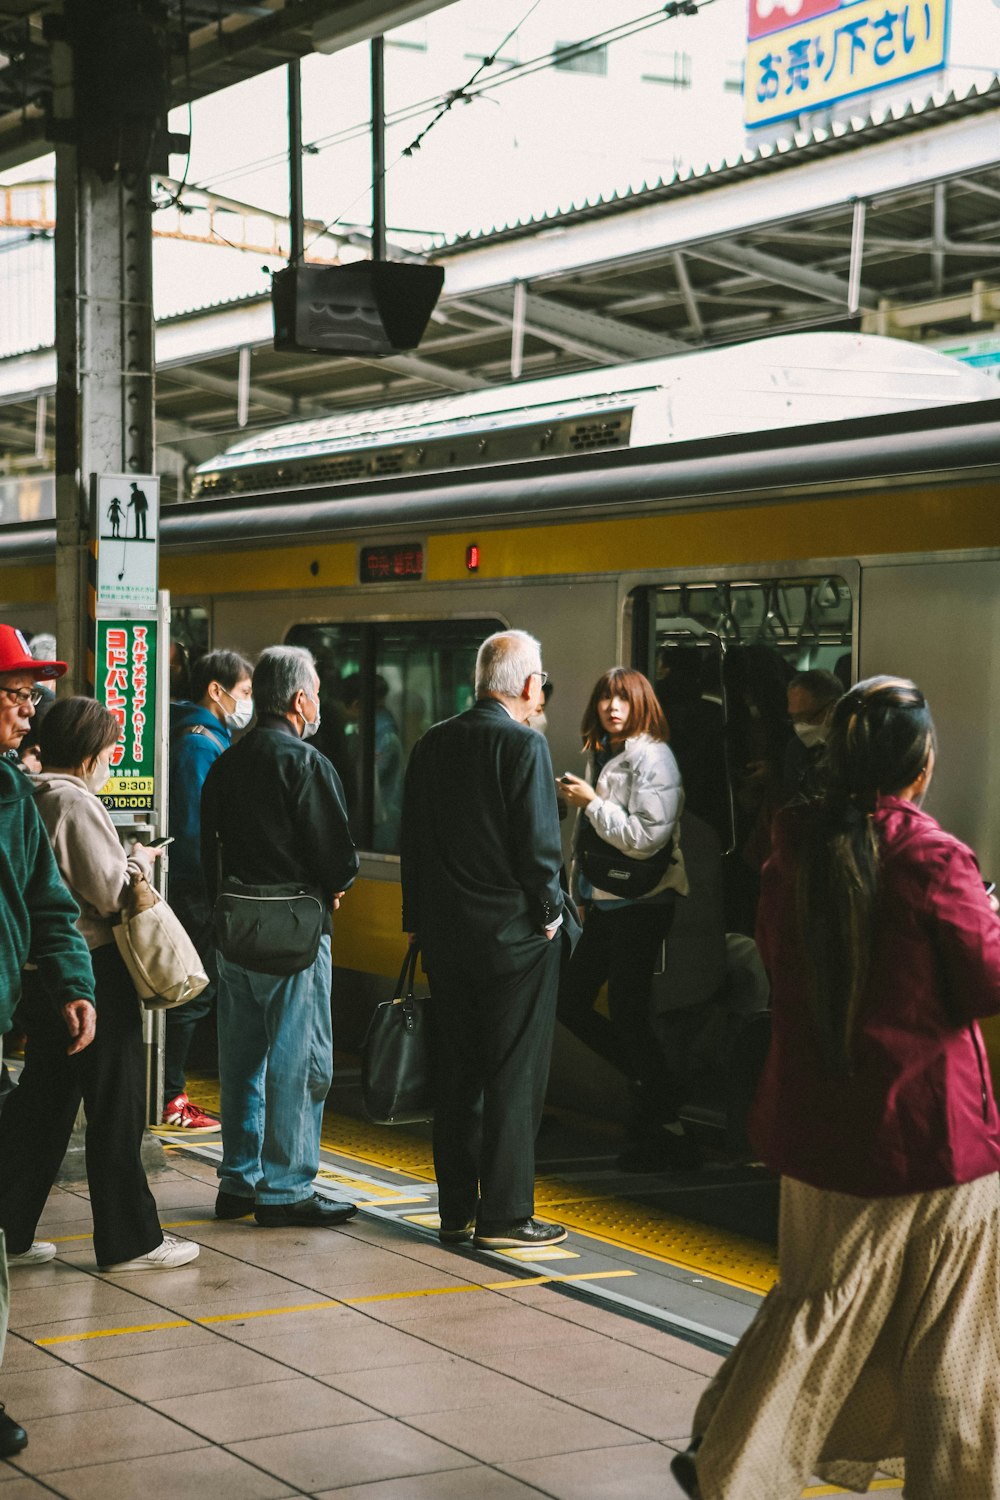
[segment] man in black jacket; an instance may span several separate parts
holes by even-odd
[[[471,1238],[486,1247],[553,1244],[566,1237],[563,1227],[534,1220],[534,1141],[540,1119],[551,1054],[560,959],[580,933],[574,910],[560,887],[561,850],[555,784],[546,740],[525,725],[539,707],[545,680],[538,642],[520,630],[493,635],[480,647],[476,671],[477,704],[461,715],[430,728],[411,753],[404,792],[401,847],[404,927],[421,946],[435,1013],[438,1070],[433,1142],[443,1243]]]
[[[296,647],[273,647],[262,654],[253,673],[253,697],[257,713],[257,727],[215,761],[206,778],[202,800],[202,863],[210,901],[216,898],[220,874],[259,888],[294,883],[321,892],[327,914],[316,960],[288,977],[261,973],[218,953],[218,1026],[223,1155],[215,1216],[226,1219],[253,1213],[262,1227],[336,1225],[353,1216],[356,1207],[317,1196],[312,1185],[318,1168],[323,1107],[332,1081],[333,1053],[330,1000],[332,974],[330,913],[358,873],[358,858],[350,836],[341,782],[328,760],[307,743],[320,724],[319,681],[311,653]]]

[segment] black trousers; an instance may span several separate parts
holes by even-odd
[[[198,996],[181,1006],[168,1009],[165,1014],[164,1073],[164,1103],[170,1102],[186,1089],[186,1064],[195,1030],[200,1020],[214,1008],[216,996],[216,967],[212,914],[203,892],[197,888],[192,890],[178,882],[170,890],[170,904],[197,948],[210,980],[208,987]]]
[[[640,1084],[644,1108],[667,1119],[675,1117],[676,1086],[651,1022],[652,977],[661,946],[669,930],[674,910],[672,897],[668,902],[642,902],[618,908],[589,907],[582,935],[562,976],[557,1016],[576,1037],[634,1084]],[[604,983],[608,985],[608,1017],[598,1013],[593,1007]]]
[[[25,1007],[28,1039],[20,1082],[0,1112],[0,1221],[10,1253],[21,1253],[29,1247],[67,1148],[81,1099],[87,1118],[85,1156],[94,1227],[94,1249],[98,1265],[106,1265],[143,1255],[161,1243],[163,1236],[140,1156],[145,1117],[145,1066],[140,1009],[132,983],[113,943],[92,951],[96,990],[97,1027],[94,1042],[72,1058],[66,1054],[70,1039],[61,1014],[45,996],[33,995]]]
[[[433,1144],[441,1221],[458,1225],[477,1218],[482,1223],[512,1222],[530,1217],[534,1209],[534,1144],[542,1112],[550,1065],[563,938],[558,934],[552,941],[543,941],[529,967],[495,977],[452,965],[434,964],[429,976],[437,1033],[437,1068]]]

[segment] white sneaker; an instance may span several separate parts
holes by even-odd
[[[133,1271],[171,1269],[186,1265],[198,1257],[201,1247],[196,1243],[165,1234],[162,1243],[146,1254],[123,1262],[99,1267],[103,1273],[115,1273]]]
[[[34,1240],[28,1250],[19,1254],[8,1253],[6,1258],[8,1267],[40,1265],[50,1261],[56,1256],[57,1248],[53,1242]]]

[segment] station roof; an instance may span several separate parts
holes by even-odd
[[[340,37],[343,46],[447,5],[452,0],[257,0],[257,4],[230,0],[165,0],[166,23],[173,45],[172,103],[182,104],[223,89],[312,52],[320,35],[327,41]],[[0,0],[0,170],[34,158],[44,149],[44,97],[51,88],[49,49],[43,35],[44,17],[62,12],[65,0]]]
[[[603,200],[573,205],[531,222],[506,226],[443,243],[432,254],[446,269],[445,290],[419,352],[377,361],[274,353],[269,301],[251,297],[160,322],[157,332],[157,419],[160,444],[180,461],[201,462],[253,429],[291,419],[509,382],[519,346],[522,378],[538,377],[805,329],[860,329],[916,339],[992,332],[1000,321],[1000,83],[800,136],[782,148],[760,148],[731,161]],[[0,361],[0,445],[30,452],[35,443],[36,395],[55,389],[55,356],[48,350]],[[239,350],[251,349],[248,429],[237,428]]]

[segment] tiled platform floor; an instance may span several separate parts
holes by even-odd
[[[218,1224],[212,1217],[216,1181],[210,1165],[178,1155],[153,1184],[164,1226],[203,1245],[198,1262],[175,1271],[104,1276],[95,1270],[85,1189],[53,1191],[39,1233],[60,1243],[55,1263],[12,1272],[11,1332],[0,1378],[0,1398],[29,1431],[29,1448],[14,1461],[0,1464],[0,1500],[55,1494],[77,1500],[264,1500],[290,1495],[337,1496],[342,1500],[508,1500],[539,1494],[562,1500],[672,1500],[681,1494],[668,1471],[672,1449],[685,1446],[696,1400],[718,1359],[668,1334],[530,1284],[387,1223],[361,1216],[339,1231],[259,1230],[250,1222]]]

